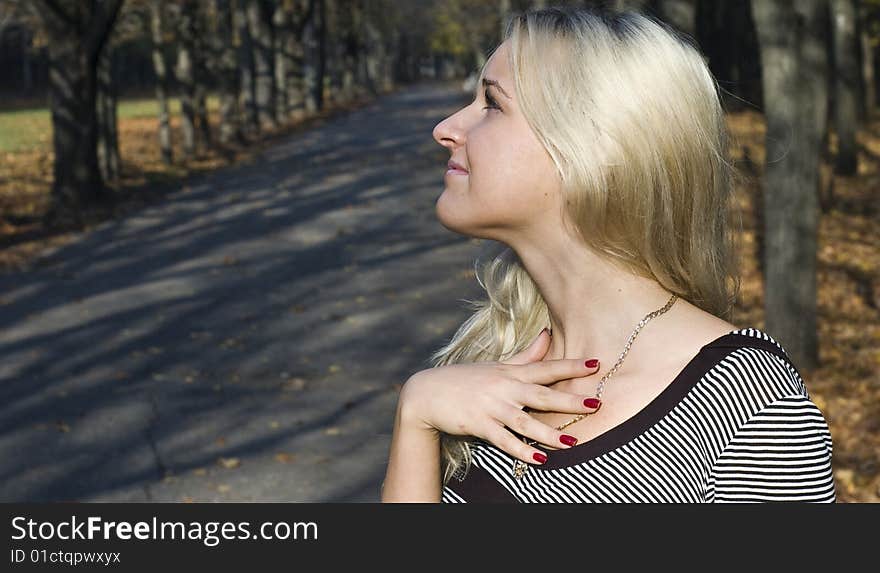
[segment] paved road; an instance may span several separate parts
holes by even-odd
[[[45,256],[31,272],[0,276],[0,501],[236,501],[377,502],[387,460],[398,385],[414,372],[428,366],[427,356],[449,338],[468,312],[462,300],[481,294],[471,272],[473,259],[493,244],[456,235],[437,223],[433,205],[442,191],[447,152],[430,137],[434,125],[465,102],[452,86],[424,85],[405,89],[284,140],[252,164],[218,171],[189,183],[160,202],[120,220],[108,222]]]

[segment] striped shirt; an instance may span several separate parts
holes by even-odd
[[[465,476],[455,475],[442,487],[442,503],[482,502],[598,502],[643,503],[760,502],[783,501],[836,502],[832,468],[832,440],[825,418],[811,399],[805,385],[780,344],[759,328],[736,329],[703,346],[672,382],[649,405],[619,425],[590,440],[565,449],[545,451],[549,459],[542,465],[530,464],[522,479],[515,479],[511,470],[516,459],[487,441],[477,438],[471,443],[472,463]]]

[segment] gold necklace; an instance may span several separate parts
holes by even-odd
[[[668,311],[677,299],[677,295],[673,294],[667,303],[661,308],[650,313],[643,318],[629,338],[622,353],[615,364],[601,379],[597,388],[596,397],[600,398],[604,388],[605,382],[618,368],[623,361],[639,331],[652,319]],[[525,462],[520,460],[515,460],[513,467],[513,474],[516,479],[521,479],[530,465]],[[556,430],[561,430],[574,423],[593,413],[588,413],[580,414],[570,421],[560,426],[556,427]],[[533,445],[538,442],[534,440],[522,440],[528,445]]]

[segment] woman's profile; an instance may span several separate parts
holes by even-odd
[[[474,101],[435,126],[433,138],[451,153],[436,211],[439,221],[454,233],[491,240],[502,248],[477,273],[486,295],[448,343],[432,355],[432,367],[414,374],[402,385],[381,501],[502,502],[645,502],[836,501],[831,465],[832,441],[826,422],[780,344],[761,329],[729,323],[739,286],[730,207],[736,171],[727,158],[728,135],[717,85],[702,56],[689,40],[654,18],[635,11],[612,13],[581,7],[556,7],[523,11],[510,20],[505,36],[481,70]]]

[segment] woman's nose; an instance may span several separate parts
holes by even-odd
[[[433,131],[433,137],[439,144],[445,147],[451,147],[461,145],[464,139],[463,135],[463,131],[455,122],[455,116],[450,116],[436,125]]]

